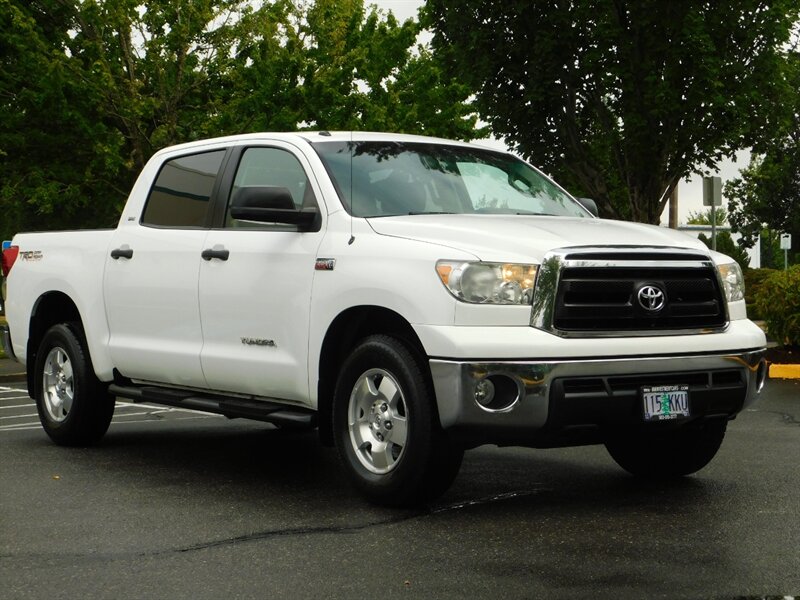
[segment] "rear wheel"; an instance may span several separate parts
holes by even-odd
[[[701,424],[672,431],[637,435],[629,437],[619,436],[606,442],[606,448],[613,459],[624,469],[635,476],[651,478],[669,478],[689,475],[705,467],[715,456],[723,441],[727,425],[727,421],[721,419],[708,421]]]
[[[91,364],[83,332],[79,325],[71,323],[55,325],[46,332],[38,351],[35,368],[35,394],[38,414],[44,430],[53,441],[61,445],[89,445],[98,441],[108,429],[114,410],[115,400],[107,393],[107,386],[98,380]]]
[[[333,421],[335,442],[341,459],[357,489],[371,501],[379,504],[397,506],[418,504],[439,496],[450,486],[460,467],[464,450],[451,442],[439,425],[434,406],[434,398],[422,359],[399,340],[390,336],[376,335],[366,339],[357,346],[346,360],[336,385]]]

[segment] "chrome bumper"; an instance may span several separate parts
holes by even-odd
[[[9,327],[6,325],[0,325],[0,339],[2,339],[2,346],[5,353],[7,357],[12,359],[17,360],[12,347]]]
[[[555,407],[561,411],[564,404],[580,405],[603,414],[603,422],[585,423],[588,428],[614,425],[614,409],[620,414],[620,422],[642,420],[634,414],[638,411],[638,393],[629,389],[618,393],[611,384],[616,380],[636,381],[641,379],[643,385],[659,384],[668,376],[695,380],[695,395],[700,398],[712,395],[716,398],[738,396],[733,405],[722,408],[711,403],[701,403],[697,417],[733,416],[756,399],[765,381],[767,371],[762,349],[715,355],[695,355],[660,357],[605,359],[575,359],[548,362],[526,361],[472,362],[432,359],[430,363],[441,425],[446,429],[462,435],[468,444],[493,443],[507,443],[515,445],[540,445],[536,440],[538,431],[558,428],[551,417]],[[489,407],[483,406],[475,399],[481,392],[481,382],[487,379],[502,385],[491,388],[501,391],[504,397]],[[565,396],[563,381],[572,381],[579,391],[569,397]],[[599,387],[601,391],[592,395],[580,391],[581,382]],[[722,376],[716,377],[715,373],[725,374],[727,384],[714,388],[715,382],[724,380]],[[558,445],[542,440],[541,445]],[[603,413],[606,404],[611,412]],[[736,380],[736,386],[730,384],[731,378]],[[580,423],[572,423],[570,427],[578,427]]]

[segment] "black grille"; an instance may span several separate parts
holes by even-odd
[[[714,328],[723,326],[727,320],[716,274],[712,267],[649,267],[599,267],[569,267],[562,270],[557,293],[554,324],[557,329],[568,331],[618,331]],[[637,296],[640,289],[649,285],[662,289],[666,296],[666,305],[658,312],[649,312],[639,302]]]
[[[610,376],[606,377],[576,377],[555,379],[551,384],[548,422],[547,427],[553,429],[590,424],[613,427],[642,424],[640,391],[643,386],[670,385],[688,385],[690,406],[693,417],[730,416],[740,411],[747,394],[747,378],[743,369],[720,369],[708,371],[694,371]]]

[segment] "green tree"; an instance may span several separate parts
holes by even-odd
[[[726,184],[725,192],[730,199],[731,214],[730,219],[734,229],[741,232],[747,245],[752,246],[765,227],[771,233],[767,236],[775,239],[780,232],[792,234],[793,246],[790,256],[793,262],[800,260],[800,51],[796,47],[787,54],[785,77],[794,93],[790,93],[782,99],[789,109],[775,136],[754,148],[755,152],[749,165],[740,172],[740,176]],[[780,251],[780,265],[783,266],[783,253]],[[799,30],[797,43],[800,44]]]
[[[710,208],[703,211],[691,211],[688,216],[687,220],[687,224],[694,225],[711,225],[712,221],[712,211]],[[713,218],[717,226],[727,225],[728,215],[727,210],[723,208],[715,208]]]
[[[426,23],[434,30],[433,46],[451,70],[475,90],[477,107],[496,135],[502,136],[520,153],[551,172],[574,192],[597,199],[602,215],[656,223],[678,180],[704,167],[711,168],[721,159],[761,135],[769,135],[774,120],[781,118],[780,93],[792,93],[782,76],[782,48],[800,11],[797,0],[778,0],[767,5],[759,0],[736,0],[728,3],[603,0],[558,1],[552,2],[457,0],[427,0]]]
[[[750,258],[746,251],[740,244],[734,241],[729,231],[726,230],[716,231],[716,250],[731,257],[739,264],[743,271],[749,269]],[[686,222],[691,225],[705,225],[710,226],[712,222],[712,211],[710,208],[706,210],[690,212]],[[716,208],[713,215],[716,226],[726,226],[728,214],[725,208]],[[707,247],[712,248],[712,242],[711,237],[707,236],[703,233],[699,233],[698,237]]]
[[[427,49],[415,46],[421,25],[411,19],[400,24],[392,14],[385,15],[374,8],[365,9],[363,0],[318,0],[309,6],[283,2],[266,4],[246,16],[237,28],[238,53],[230,73],[230,86],[224,90],[218,121],[220,128],[227,132],[263,130],[327,129],[391,131],[409,133],[423,133],[459,139],[471,139],[485,133],[476,126],[477,116],[466,100],[471,92],[466,86],[446,77]]]
[[[0,0],[0,98],[0,234],[5,240],[15,231],[22,229],[78,228],[88,213],[96,223],[111,223],[115,208],[97,200],[106,197],[118,198],[126,183],[118,181],[123,170],[119,154],[124,141],[120,134],[105,125],[103,115],[98,111],[99,101],[95,88],[87,85],[84,77],[78,77],[72,67],[73,60],[67,53],[75,23],[72,10],[60,2],[48,1],[25,3],[8,0]]]
[[[206,133],[213,89],[209,82],[207,65],[233,42],[233,38],[221,39],[214,25],[242,3],[226,0],[198,0],[191,2],[149,0],[145,9],[137,0],[0,0],[0,24],[3,28],[3,69],[0,78],[0,151],[6,156],[0,167],[0,235],[8,237],[17,230],[112,226],[136,175],[155,150],[168,144],[198,137]]]
[[[723,230],[716,233],[716,251],[726,255],[734,259],[744,271],[749,268],[750,258],[746,251],[733,240],[729,231]],[[712,242],[710,237],[700,232],[698,239],[704,243],[708,248],[712,248]]]
[[[0,237],[7,238],[19,230],[112,226],[136,175],[154,152],[167,145],[218,135],[259,131],[292,131],[300,129],[370,129],[429,134],[466,139],[480,135],[467,87],[446,76],[427,50],[415,47],[419,24],[411,20],[400,24],[392,15],[365,8],[362,0],[304,2],[231,0],[0,0],[0,153]]]
[[[770,229],[766,228],[761,230],[760,245],[761,268],[780,269],[784,268],[784,252],[780,247],[780,233]]]

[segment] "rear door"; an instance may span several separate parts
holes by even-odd
[[[322,239],[324,213],[319,208],[320,191],[309,164],[301,151],[291,144],[277,141],[271,144],[237,148],[233,152],[220,199],[224,200],[224,219],[220,213],[221,226],[209,231],[204,250],[216,253],[200,265],[200,310],[204,336],[202,366],[210,389],[299,401],[308,399],[307,353],[312,280],[315,272],[316,252]],[[239,221],[229,215],[229,202],[239,190],[248,186],[274,186],[289,189],[296,209],[317,207],[318,219],[311,231],[299,231],[297,226]]]
[[[217,178],[227,151],[220,149],[177,156],[166,161],[159,172],[150,191],[139,223],[124,223],[116,231],[106,263],[104,282],[105,305],[110,331],[110,352],[116,368],[125,376],[130,378],[191,387],[206,387],[200,361],[202,342],[198,296],[198,277],[202,251],[211,221],[211,200],[217,188]]]

